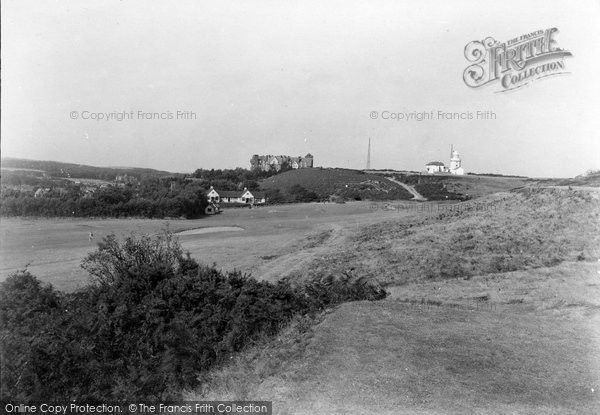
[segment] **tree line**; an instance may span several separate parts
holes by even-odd
[[[175,217],[196,218],[202,216],[208,203],[206,199],[206,193],[211,186],[220,191],[242,191],[245,187],[251,191],[259,191],[261,180],[292,169],[284,164],[279,171],[250,170],[241,168],[231,169],[198,169],[190,175],[156,176],[147,176],[125,183],[113,183],[94,188],[66,179],[33,176],[29,174],[9,175],[3,178],[3,185],[0,195],[0,215],[5,216],[72,217],[134,217],[157,218]],[[322,199],[314,192],[297,184],[286,189],[266,189],[267,200],[271,203],[294,203],[318,201]],[[17,187],[25,184],[44,191],[36,196],[35,190],[23,190]]]
[[[93,191],[86,191],[84,186],[71,183],[58,187],[54,187],[38,197],[31,191],[3,188],[1,195],[0,215],[5,216],[77,217],[141,217],[154,218],[177,217],[194,218],[203,215],[207,204],[204,188],[197,183],[187,181],[183,178],[165,178],[154,177],[142,179],[139,184],[115,185],[98,188]]]

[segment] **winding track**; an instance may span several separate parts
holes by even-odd
[[[411,193],[413,195],[413,199],[411,200],[420,201],[427,201],[428,199],[424,197],[419,193],[416,191],[414,187],[401,182],[396,180],[392,177],[385,177],[389,180],[401,186]]]

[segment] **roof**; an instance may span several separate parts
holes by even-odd
[[[221,197],[227,197],[232,198],[230,197],[236,198],[241,197],[243,193],[242,191],[217,191],[218,195]]]
[[[224,198],[238,198],[242,197],[245,192],[248,191],[256,198],[261,199],[266,197],[266,196],[265,192],[255,191],[250,190],[234,191],[221,191],[215,190],[219,196],[219,197]]]
[[[432,161],[432,162],[427,163],[427,166],[433,165],[438,166],[444,166],[444,163],[436,161]]]
[[[265,192],[256,191],[245,189],[240,193],[240,197],[247,192],[249,192],[255,198],[264,198],[265,196]]]

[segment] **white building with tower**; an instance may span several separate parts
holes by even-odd
[[[455,175],[464,175],[464,170],[461,166],[461,159],[459,153],[451,146],[450,166],[446,167],[443,162],[435,161],[429,162],[426,166],[426,171],[430,174],[449,173]]]

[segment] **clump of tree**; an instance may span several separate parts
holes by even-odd
[[[247,188],[250,190],[260,190],[259,181],[272,176],[292,169],[287,162],[284,162],[279,171],[274,169],[266,171],[259,169],[252,169],[250,170],[242,168],[230,169],[198,169],[190,176],[197,179],[199,184],[207,188],[213,185],[214,189],[231,191],[240,190]]]
[[[316,192],[307,189],[299,184],[292,185],[287,191],[288,199],[289,202],[297,203],[318,201],[320,199],[318,194]]]
[[[179,217],[194,218],[203,215],[207,204],[205,195],[206,189],[194,182],[187,181],[182,177],[146,177],[138,184],[129,184],[122,186],[109,186],[97,189],[92,192],[86,192],[83,186],[71,183],[67,186],[52,189],[40,197],[35,197],[33,192],[21,191],[13,189],[3,189],[1,195],[0,215],[4,216],[83,217],[143,217],[152,218]]]
[[[267,198],[270,203],[304,203],[318,201],[322,199],[316,192],[307,189],[301,185],[295,184],[284,190],[278,188],[268,189],[266,193]]]
[[[344,301],[384,298],[386,294],[379,286],[357,279],[327,277],[296,286],[284,281],[273,283],[258,281],[239,272],[224,273],[215,268],[202,265],[183,252],[177,240],[168,232],[156,238],[131,236],[120,241],[113,235],[103,239],[97,251],[88,255],[81,265],[90,273],[92,284],[74,293],[62,293],[41,282],[26,270],[11,275],[0,287],[0,333],[3,368],[0,381],[3,386],[0,399],[40,400],[177,399],[181,390],[198,386],[199,376],[225,360],[259,336],[272,335],[295,316],[313,313]]]

